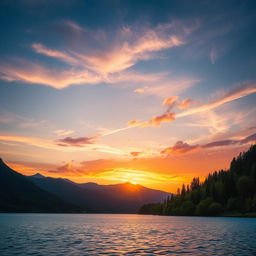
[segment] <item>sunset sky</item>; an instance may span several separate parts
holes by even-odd
[[[256,10],[255,1],[192,1],[174,1],[62,0],[26,0],[14,1],[2,0],[0,4],[1,41],[0,50],[0,156],[17,171],[29,175],[39,172],[47,176],[68,178],[77,182],[96,182],[100,184],[114,184],[129,181],[153,188],[174,192],[183,183],[188,183],[195,175],[203,179],[209,172],[229,167],[230,160],[240,152],[248,149],[256,140]]]

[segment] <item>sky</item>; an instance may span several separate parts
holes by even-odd
[[[233,157],[246,150],[256,141],[256,32],[256,1],[194,1],[176,0],[170,1],[66,0],[25,0],[13,1],[1,0],[0,7],[1,39],[0,44],[0,157],[14,169],[26,175],[40,173],[46,176],[67,178],[77,182],[96,182],[100,184],[111,184],[127,182],[137,183],[151,188],[174,192],[183,184],[188,184],[193,177],[205,178],[209,172],[228,168]]]

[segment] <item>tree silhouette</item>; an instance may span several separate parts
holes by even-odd
[[[247,152],[241,153],[235,158],[231,162],[229,170],[224,170],[216,171],[208,175],[208,176],[202,184],[197,176],[192,179],[190,186],[183,184],[181,189],[178,189],[176,195],[169,198],[162,204],[151,204],[146,207],[147,213],[170,215],[184,215],[215,216],[223,214],[230,215],[239,215],[247,213],[256,213],[256,145],[252,145]],[[142,208],[145,209],[144,205]]]

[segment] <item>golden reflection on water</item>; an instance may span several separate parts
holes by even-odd
[[[39,255],[43,256],[60,255],[154,255],[255,255],[256,249],[255,237],[256,227],[256,219],[228,218],[173,217],[167,216],[147,216],[143,215],[113,214],[0,214],[0,256],[20,255],[19,256]]]

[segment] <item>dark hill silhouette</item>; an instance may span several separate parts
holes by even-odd
[[[99,196],[97,191],[92,191],[84,189],[80,187],[75,183],[65,179],[59,178],[43,177],[45,178],[38,178],[33,175],[28,177],[34,184],[43,189],[53,194],[58,196],[69,203],[73,203],[80,206],[83,209],[89,212],[99,212],[107,208],[106,202],[99,202]]]
[[[178,215],[188,215],[211,216],[221,215],[230,216],[256,216],[256,145],[253,145],[246,153],[240,153],[240,155],[232,160],[229,170],[226,171],[222,170],[209,174],[204,182],[200,183],[199,178],[194,178],[189,186],[183,185],[181,189],[179,189],[177,195],[170,197],[161,204],[148,204],[141,207],[140,213],[149,214]]]
[[[40,174],[41,173],[37,173],[35,174],[29,177],[31,177],[41,179],[41,178],[45,178],[46,177]]]
[[[25,176],[20,174],[16,172],[10,168],[0,159],[0,212],[68,212],[79,211],[80,209],[79,207],[69,204],[65,202],[56,196],[48,192],[43,190],[38,187]]]
[[[141,205],[150,202],[161,202],[170,194],[165,192],[151,189],[142,186],[129,183],[110,185],[99,185],[95,183],[87,183],[79,184],[66,179],[46,177],[42,178],[43,177],[38,178],[33,175],[28,178],[34,182],[37,186],[58,196],[69,203],[73,203],[90,212],[120,213],[136,213]]]
[[[90,189],[96,190],[101,192],[105,195],[110,197],[113,198],[121,200],[127,200],[127,199],[136,201],[141,202],[145,201],[150,202],[154,202],[156,203],[161,202],[169,196],[170,196],[170,193],[165,192],[158,190],[150,189],[143,186],[137,184],[133,184],[129,182],[126,182],[126,183],[110,185],[99,185],[95,183],[94,184],[90,183],[79,184],[79,186],[81,186],[85,188]]]

